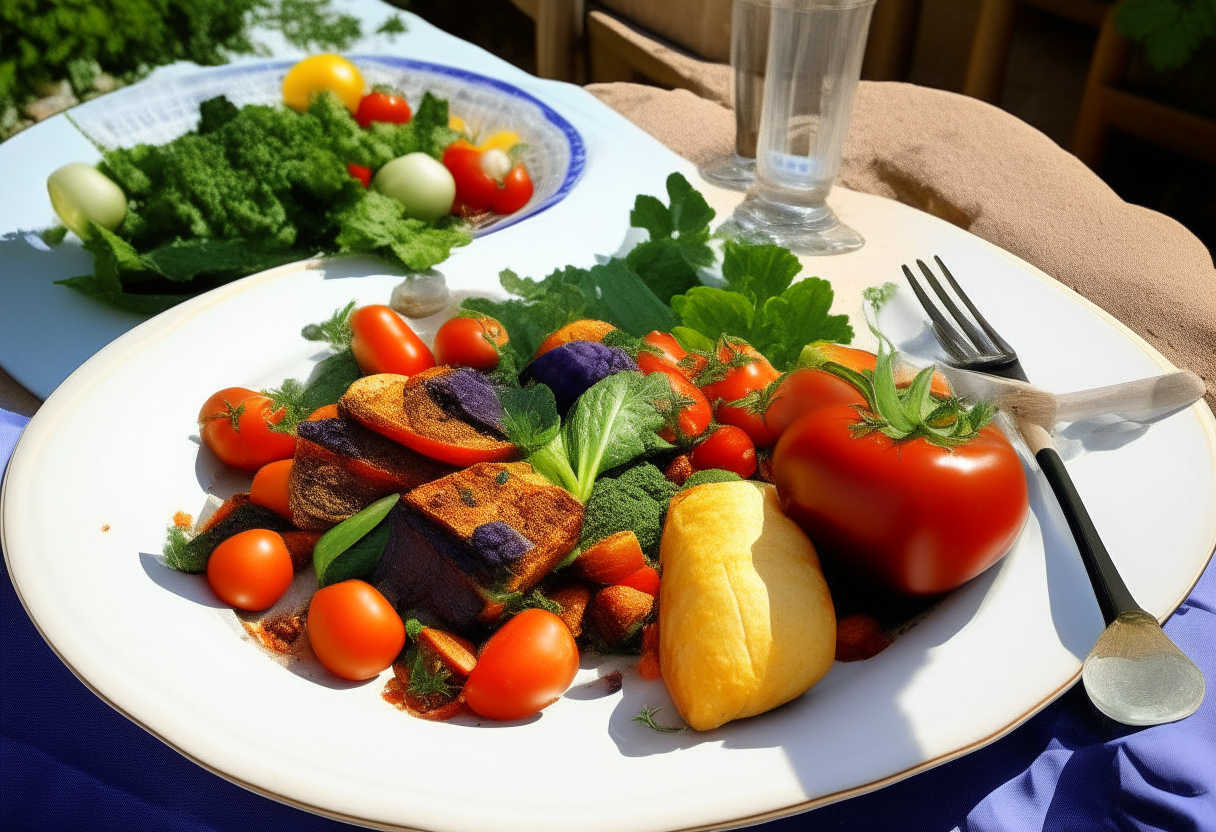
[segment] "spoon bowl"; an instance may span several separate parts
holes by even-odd
[[[1180,720],[1194,713],[1202,703],[1206,691],[1203,673],[1166,635],[1155,617],[1141,610],[1120,613],[1100,636],[1083,665],[1082,678],[1089,698],[1100,711],[1117,722],[1135,726],[1156,725]]]

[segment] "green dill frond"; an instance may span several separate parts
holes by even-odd
[[[632,721],[660,733],[682,733],[686,731],[686,727],[677,727],[661,725],[655,721],[654,716],[662,709],[661,706],[643,706],[639,713],[632,718]]]
[[[351,314],[355,307],[355,301],[351,301],[342,309],[337,311],[326,321],[305,326],[300,334],[307,340],[327,342],[336,352],[349,348],[353,335],[349,321]]]

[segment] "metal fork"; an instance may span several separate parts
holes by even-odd
[[[1091,701],[1110,718],[1128,725],[1152,725],[1175,721],[1195,712],[1203,700],[1205,685],[1202,672],[1165,634],[1156,619],[1137,604],[1112,561],[1052,440],[1050,427],[1022,419],[1016,423],[1062,508],[1084,564],[1107,627],[1084,662],[1082,678]],[[916,262],[933,294],[929,294],[906,264],[901,269],[931,320],[937,339],[959,368],[1028,382],[1015,351],[979,312],[938,256],[933,258],[953,292],[953,298],[922,259]],[[955,298],[971,313],[964,314]]]

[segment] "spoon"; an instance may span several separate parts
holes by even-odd
[[[1155,617],[1140,607],[1124,584],[1054,447],[1049,428],[1025,418],[1018,418],[1017,425],[1057,497],[1079,550],[1107,626],[1083,664],[1082,679],[1090,699],[1101,712],[1121,724],[1140,726],[1161,724],[1180,720],[1195,712],[1203,701],[1206,684],[1201,670],[1172,642]]]

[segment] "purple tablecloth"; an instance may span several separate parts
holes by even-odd
[[[880,830],[887,832],[1078,830],[1216,830],[1216,705],[1210,695],[1197,714],[1179,723],[1142,730],[1116,726],[1096,714],[1079,685],[1000,742],[876,792],[764,825],[765,832],[804,830]],[[0,830],[193,830],[211,832],[348,830],[354,827],[292,808],[243,790],[187,760],[98,699],[58,660],[26,616],[5,570],[0,582]],[[1209,568],[1187,601],[1166,624],[1166,630],[1211,679],[1216,679],[1216,569]],[[6,463],[27,420],[0,409],[0,468]]]

